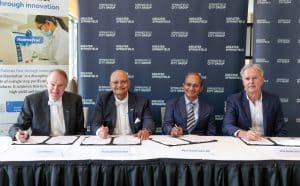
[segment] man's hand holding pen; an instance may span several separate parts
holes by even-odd
[[[251,141],[257,141],[261,139],[262,137],[261,133],[256,130],[252,128],[250,128],[250,129],[246,131],[244,130],[240,130],[237,134],[238,137],[244,138]]]
[[[18,141],[22,143],[26,142],[28,140],[29,136],[28,132],[25,130],[21,130],[19,129],[15,136],[17,140]]]
[[[97,133],[98,136],[104,139],[108,137],[109,132],[109,128],[106,126],[102,125],[99,129],[99,131]]]
[[[171,129],[171,133],[170,133],[172,137],[178,137],[182,135],[183,135],[183,131],[181,127],[179,127],[175,124],[173,128]]]
[[[141,129],[143,130],[139,130],[135,135],[134,133],[134,136],[140,138],[138,139],[144,140],[148,139],[151,134],[151,132],[150,131],[146,129]]]

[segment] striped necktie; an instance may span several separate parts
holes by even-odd
[[[194,107],[194,103],[191,102],[187,105],[189,105],[189,107],[187,115],[187,129],[189,132],[190,134],[195,123]]]

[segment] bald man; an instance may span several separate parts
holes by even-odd
[[[129,92],[130,85],[130,81],[127,74],[124,70],[116,70],[111,74],[110,81],[110,86],[112,91],[101,94],[98,96],[95,108],[92,119],[92,133],[93,133],[102,138],[106,138],[108,134],[123,135],[129,135],[133,134],[142,140],[147,139],[154,132],[155,128],[154,121],[153,121],[149,105],[149,100],[145,98]]]
[[[13,138],[21,142],[26,142],[30,135],[45,136],[52,136],[73,135],[84,134],[84,121],[82,100],[81,96],[68,92],[64,92],[68,81],[67,74],[63,70],[59,69],[51,70],[46,80],[47,90],[43,91],[26,96],[18,118],[17,123],[12,126],[9,131],[9,135]]]

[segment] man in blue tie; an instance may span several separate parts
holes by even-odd
[[[11,137],[21,142],[26,142],[30,135],[45,136],[50,136],[73,135],[84,134],[84,121],[82,100],[81,96],[65,91],[68,80],[67,75],[62,69],[57,69],[50,71],[50,72],[47,78],[47,90],[46,90],[29,95],[25,97],[24,102],[19,115],[17,123],[10,127],[9,134]]]
[[[185,80],[183,84],[184,95],[178,98],[172,99],[167,102],[163,126],[163,133],[176,137],[186,134],[211,135],[215,135],[216,130],[213,107],[199,100],[198,96],[202,92],[203,88],[203,82],[202,78],[200,74],[196,72],[192,72],[185,75]]]
[[[130,92],[129,89],[130,85],[130,81],[127,74],[124,70],[116,70],[111,74],[110,81],[110,87],[113,90],[99,95],[96,104],[92,119],[92,133],[102,138],[106,138],[108,134],[123,135],[129,135],[133,134],[142,140],[147,139],[154,132],[155,128],[150,109],[149,100],[143,97]]]

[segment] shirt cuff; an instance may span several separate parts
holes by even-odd
[[[234,134],[235,137],[238,137],[238,133],[242,130],[237,130]]]
[[[96,134],[95,132],[96,136],[100,136],[98,135],[100,131],[100,127],[99,127],[96,132]]]

